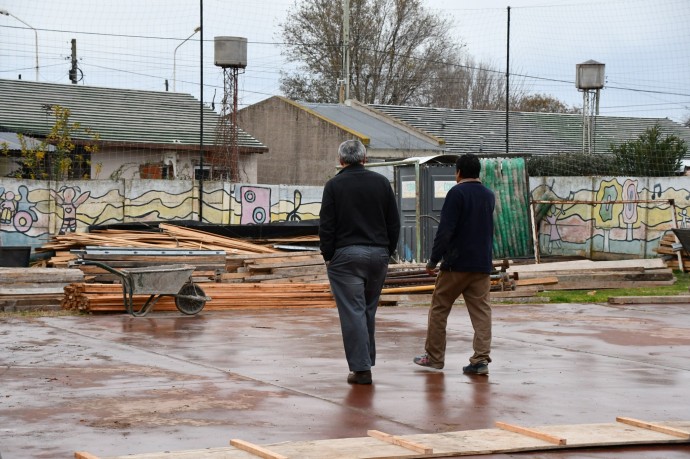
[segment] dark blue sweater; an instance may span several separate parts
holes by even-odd
[[[489,273],[493,270],[492,259],[493,233],[493,215],[495,204],[495,198],[494,193],[480,182],[476,181],[469,181],[456,184],[448,192],[441,211],[441,217],[428,265],[434,266],[442,260],[440,269],[448,271],[477,272]]]

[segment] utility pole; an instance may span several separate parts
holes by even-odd
[[[350,4],[349,0],[343,0],[343,71],[344,93],[344,100],[350,100],[350,78],[349,74],[350,64]]]
[[[73,85],[78,83],[77,75],[77,58],[76,39],[71,39],[71,67],[69,71],[69,78]]]
[[[509,123],[510,101],[510,9],[512,9],[508,5],[507,10],[507,25],[506,48],[506,90],[505,125],[506,123],[505,140],[506,154],[509,154]]]

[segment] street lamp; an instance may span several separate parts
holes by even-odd
[[[201,30],[201,27],[196,27],[191,35],[184,40],[175,48],[174,53],[173,75],[173,92],[176,92],[176,53],[178,48],[183,44],[190,39],[197,33]]]
[[[2,15],[9,16],[14,18],[34,31],[35,37],[35,78],[37,82],[39,78],[39,71],[38,48],[38,37],[36,29],[21,19],[12,14],[6,10],[0,9],[0,14]]]

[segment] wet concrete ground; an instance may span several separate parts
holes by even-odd
[[[231,438],[262,444],[299,440],[363,437],[370,428],[397,435],[492,428],[496,420],[523,426],[614,422],[617,415],[649,421],[690,420],[690,305],[600,305],[548,304],[544,305],[495,305],[494,346],[490,377],[464,376],[461,370],[471,352],[471,330],[465,307],[457,305],[449,320],[448,360],[444,371],[426,370],[410,362],[413,356],[423,351],[427,309],[423,307],[389,307],[378,310],[378,358],[372,386],[349,386],[345,381],[347,374],[336,311],[331,309],[207,312],[191,317],[155,312],[142,319],[123,315],[31,318],[0,317],[0,455],[2,459],[71,458],[76,450],[106,456],[227,446]],[[550,458],[689,458],[690,444],[494,455],[481,457]]]

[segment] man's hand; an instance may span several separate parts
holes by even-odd
[[[438,269],[437,271],[436,265],[427,264],[425,268],[426,272],[428,275],[433,277],[437,275]]]

